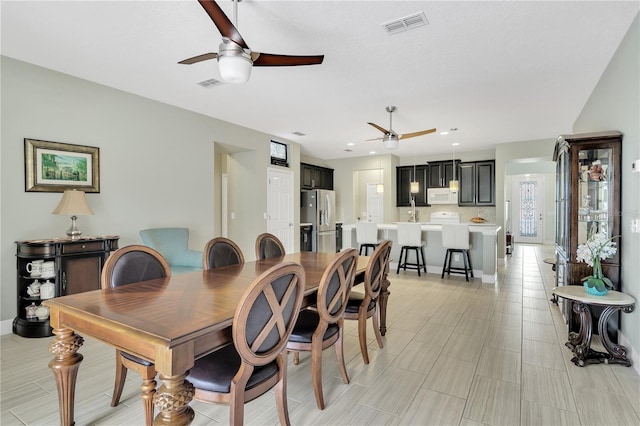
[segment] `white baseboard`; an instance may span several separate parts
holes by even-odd
[[[629,340],[620,332],[618,334],[619,340],[619,344],[625,347],[628,352],[627,356],[632,362],[632,367],[636,372],[636,373],[640,375],[640,355],[631,344]]]
[[[13,325],[13,320],[12,319],[8,320],[0,321],[0,335],[4,335],[13,333],[13,328],[12,323]]]

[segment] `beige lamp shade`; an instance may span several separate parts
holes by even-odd
[[[57,206],[52,213],[59,215],[71,215],[72,224],[66,233],[72,239],[78,239],[83,232],[76,227],[76,220],[78,215],[93,215],[94,213],[88,204],[84,191],[70,190],[65,190],[62,198]]]
[[[457,180],[452,180],[450,181],[449,182],[449,188],[451,191],[452,192],[457,193],[459,189],[459,181]]]
[[[70,190],[65,190],[62,199],[52,213],[60,215],[93,215],[94,213],[88,204],[84,191]]]
[[[415,194],[420,192],[419,186],[419,182],[415,181],[411,182],[410,183],[410,193]]]

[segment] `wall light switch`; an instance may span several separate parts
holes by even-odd
[[[634,233],[640,233],[640,219],[633,219],[631,222],[631,232]]]
[[[233,212],[231,212],[231,216],[230,214],[232,220],[236,219],[235,218],[235,213]]]
[[[632,171],[635,173],[640,173],[640,159],[636,160],[632,163]]]

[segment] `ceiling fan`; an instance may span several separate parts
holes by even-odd
[[[302,56],[271,54],[252,51],[243,39],[236,27],[237,23],[237,4],[239,0],[234,0],[234,25],[214,0],[198,0],[220,32],[223,40],[219,47],[218,53],[207,53],[180,61],[179,64],[192,64],[211,59],[217,58],[222,80],[233,83],[242,83],[248,80],[253,66],[293,66],[322,64],[325,55]]]
[[[398,140],[411,138],[435,132],[436,128],[410,133],[403,134],[399,134],[395,132],[392,128],[392,113],[397,110],[395,106],[387,106],[385,111],[389,112],[390,118],[390,125],[388,130],[374,123],[368,122],[368,124],[374,127],[384,133],[384,136],[380,138],[370,139],[368,141],[375,140],[382,140],[385,148],[388,149],[396,149],[398,142]]]

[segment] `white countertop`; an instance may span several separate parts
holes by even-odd
[[[491,234],[495,235],[501,228],[501,226],[495,224],[489,223],[476,224],[476,223],[469,222],[469,231],[486,234]],[[420,222],[422,231],[442,231],[442,225],[428,222]],[[397,223],[391,223],[387,224],[378,224],[378,230],[397,230]],[[350,230],[355,229],[355,224],[346,224],[341,228],[344,230]]]

